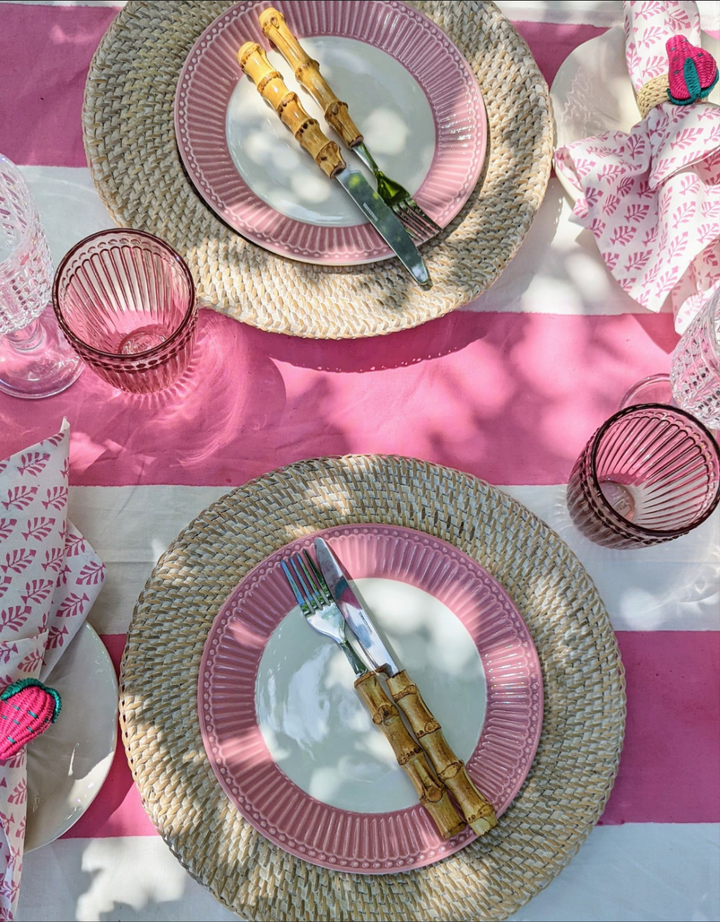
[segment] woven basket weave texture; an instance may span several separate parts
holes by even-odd
[[[131,0],[114,20],[94,56],[87,81],[83,113],[84,141],[88,162],[100,196],[117,224],[149,231],[165,239],[186,259],[195,277],[201,302],[241,321],[271,331],[304,337],[334,339],[374,336],[414,327],[470,302],[493,283],[516,252],[540,206],[550,174],[554,130],[548,88],[525,42],[492,2],[421,0],[412,4],[443,28],[469,63],[484,94],[490,133],[486,172],[457,218],[422,249],[435,284],[429,292],[419,289],[395,259],[360,267],[311,266],[279,257],[247,241],[220,221],[199,197],[183,169],[175,139],[173,105],[178,75],[192,46],[206,27],[232,4],[231,0]]]
[[[121,724],[127,755],[147,813],[182,864],[225,905],[244,918],[272,922],[303,920],[494,920],[508,917],[554,879],[579,848],[601,814],[617,772],[625,721],[624,675],[613,630],[596,589],[581,564],[556,533],[509,496],[469,475],[420,461],[389,456],[352,456],[299,462],[235,489],[210,507],[183,531],[159,562],[137,604],[123,660],[121,680]],[[543,730],[535,761],[522,790],[496,828],[447,860],[417,871],[377,877],[334,872],[303,862],[269,843],[242,818],[225,796],[205,755],[197,716],[197,681],[204,644],[213,619],[236,584],[265,557],[294,539],[331,526],[360,522],[387,523],[417,529],[449,542],[475,559],[505,587],[528,624],[542,664],[545,701]]]

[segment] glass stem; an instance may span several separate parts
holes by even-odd
[[[34,350],[43,343],[45,337],[45,333],[42,325],[37,318],[21,329],[16,331],[10,332],[5,335],[6,340],[18,351],[23,352]]]

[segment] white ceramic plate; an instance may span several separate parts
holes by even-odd
[[[425,866],[463,848],[475,835],[469,828],[448,841],[442,839],[383,735],[378,731],[354,690],[354,674],[340,649],[305,623],[280,564],[313,544],[312,534],[282,547],[249,572],[228,597],[207,636],[198,682],[199,720],[205,748],[218,781],[243,816],[270,841],[313,864],[371,874],[395,873]],[[354,579],[354,586],[389,644],[390,651],[417,682],[456,754],[467,763],[468,772],[501,817],[520,789],[532,764],[542,723],[542,681],[539,661],[521,614],[504,590],[478,563],[434,536],[392,525],[349,523],[322,532]]]
[[[310,629],[295,607],[274,631],[265,648],[258,671],[256,704],[259,727],[271,755],[282,771],[304,791],[325,804],[354,812],[379,813],[413,807],[418,795],[403,772],[399,770],[391,746],[375,727],[353,687],[354,677],[341,650]],[[475,751],[484,722],[486,705],[486,681],[479,653],[469,632],[444,603],[420,588],[393,579],[366,578],[352,582],[395,654],[423,690],[432,689],[434,706],[449,742],[459,757],[467,762]]]
[[[561,65],[552,84],[551,95],[556,125],[556,147],[561,147],[576,141],[610,131],[628,132],[641,120],[626,63],[624,29],[618,26],[576,48]],[[720,59],[720,42],[703,32],[701,36],[702,47],[709,51],[716,60]],[[573,202],[578,194],[561,172],[556,175]],[[720,83],[709,96],[710,101],[720,104]]]
[[[406,68],[384,51],[353,39],[336,36],[315,36],[303,39],[303,45],[310,56],[323,63],[322,71],[341,99],[353,99],[353,118],[362,125],[366,142],[386,174],[401,181],[412,195],[416,194],[428,172],[435,152],[436,135],[433,114],[424,92]],[[227,106],[226,127],[228,149],[240,175],[252,191],[275,210],[297,221],[326,226],[349,227],[366,223],[366,219],[340,186],[327,180],[260,96],[251,80],[240,78]],[[267,53],[271,64],[283,73],[287,88],[297,93],[303,104],[319,120],[326,137],[337,140],[319,107],[306,93],[277,51]],[[361,171],[375,185],[372,175],[352,154],[351,167]],[[413,155],[409,157],[408,144],[413,144]],[[363,92],[357,92],[360,79],[363,83]]]
[[[25,853],[50,843],[69,830],[89,807],[107,777],[115,752],[117,727],[118,687],[114,667],[105,646],[91,626],[84,624],[45,682],[58,691],[62,700],[62,709],[58,721],[28,747],[28,806],[25,845]]]

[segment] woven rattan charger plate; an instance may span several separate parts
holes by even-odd
[[[232,5],[231,0],[131,0],[113,22],[95,54],[87,80],[83,113],[84,140],[88,162],[101,198],[117,223],[155,233],[176,248],[190,265],[203,302],[232,317],[265,330],[307,337],[334,339],[373,336],[414,327],[469,302],[493,283],[518,249],[542,201],[548,181],[553,151],[553,124],[548,89],[524,41],[492,2],[419,0],[413,4],[445,30],[476,74],[486,104],[490,138],[485,174],[457,218],[422,249],[435,284],[428,293],[415,285],[396,260],[358,267],[311,266],[278,257],[249,242],[223,224],[203,202],[183,170],[174,134],[173,100],[180,71],[196,39],[214,19]]]
[[[548,884],[571,859],[601,814],[616,775],[624,731],[625,703],[623,670],[609,618],[586,571],[559,537],[523,506],[500,491],[468,475],[415,460],[385,456],[350,456],[299,462],[236,489],[212,505],[182,532],[158,563],[137,604],[123,658],[121,678],[121,723],[126,752],[147,813],[182,864],[225,905],[244,918],[272,922],[303,920],[504,920]],[[214,617],[236,584],[265,557],[294,539],[331,526],[357,522],[386,523],[414,528],[450,542],[479,562],[505,587],[528,624],[542,665],[545,698],[543,731],[535,760],[525,784],[497,828],[448,859],[420,870],[376,878],[331,871],[303,862],[269,843],[242,818],[225,796],[204,753],[197,712],[197,680],[205,641]]]

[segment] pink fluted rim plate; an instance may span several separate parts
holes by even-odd
[[[315,633],[303,620],[279,564],[291,554],[312,547],[313,535],[289,543],[258,565],[235,588],[214,620],[205,645],[198,682],[199,721],[206,753],[220,785],[241,814],[270,841],[296,856],[325,868],[369,874],[395,873],[420,868],[454,854],[477,837],[468,829],[447,843],[441,839],[425,810],[417,803],[409,780],[382,748],[389,745],[371,723],[353,690],[353,675],[337,645]],[[385,637],[422,692],[459,757],[464,758],[472,778],[502,816],[520,790],[531,767],[541,734],[543,703],[541,667],[532,639],[520,612],[500,584],[474,560],[442,540],[415,530],[383,525],[347,525],[321,532],[343,563]]]
[[[236,62],[237,49],[247,41],[255,41],[270,51],[270,60],[330,138],[337,140],[313,100],[296,83],[290,67],[269,45],[258,24],[259,12],[271,4],[262,0],[240,0],[206,29],[194,45],[181,72],[175,98],[175,134],[182,162],[198,193],[221,219],[247,239],[279,255],[311,263],[333,265],[365,264],[393,256],[392,252],[356,209],[336,183],[324,177],[260,98]],[[347,0],[341,4],[324,0],[299,0],[275,4],[310,55],[316,57],[337,95],[344,99],[382,169],[409,189],[421,207],[443,228],[456,216],[475,188],[483,167],[487,149],[487,121],[481,91],[469,66],[445,33],[426,16],[399,0]],[[347,163],[355,170],[360,162],[341,145]]]

